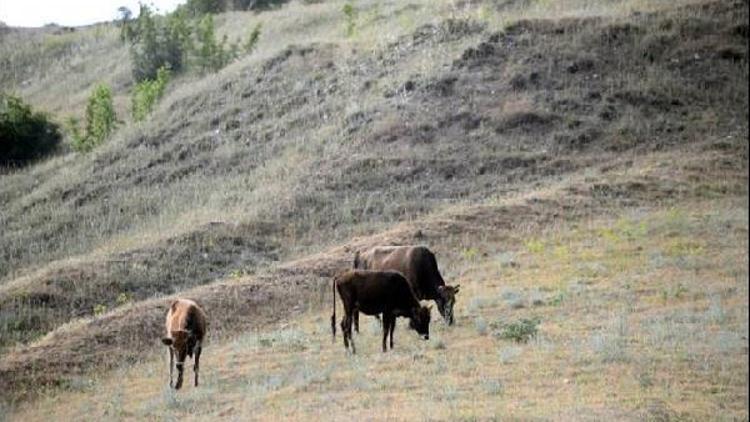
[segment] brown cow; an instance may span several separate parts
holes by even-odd
[[[199,386],[199,362],[202,349],[202,342],[206,333],[207,323],[206,313],[194,301],[187,299],[177,299],[172,303],[166,316],[166,328],[167,336],[162,339],[163,343],[169,347],[169,363],[170,377],[169,386],[173,387],[173,367],[176,354],[178,377],[174,389],[180,389],[183,381],[183,368],[187,356],[194,356],[194,385]]]
[[[331,319],[331,327],[334,340],[336,333],[335,297],[337,289],[343,303],[345,315],[341,322],[341,327],[344,334],[344,345],[347,350],[351,341],[352,354],[356,352],[352,336],[352,317],[355,312],[362,312],[368,315],[383,315],[383,335],[382,346],[383,352],[387,352],[386,339],[390,333],[390,347],[393,348],[393,333],[395,329],[396,316],[406,317],[410,319],[410,327],[422,335],[424,339],[429,339],[430,308],[421,306],[403,275],[394,271],[375,271],[349,270],[333,278],[333,313]]]
[[[439,272],[435,256],[426,246],[377,246],[363,252],[356,251],[353,268],[371,270],[391,270],[401,272],[409,282],[418,299],[423,300],[434,300],[438,306],[438,310],[448,324],[452,325],[454,321],[453,307],[460,285],[453,286],[447,285]],[[354,316],[355,328],[358,332],[358,315]]]

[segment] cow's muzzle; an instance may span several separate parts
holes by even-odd
[[[422,336],[424,340],[429,340],[429,334],[426,334]]]

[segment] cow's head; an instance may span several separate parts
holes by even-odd
[[[166,337],[162,338],[162,343],[171,348],[175,354],[176,365],[180,370],[184,362],[187,355],[192,353],[191,345],[194,346],[195,342],[195,338],[189,331],[183,330],[174,330],[170,332],[170,337]]]
[[[452,325],[454,321],[453,310],[456,298],[459,291],[460,285],[452,286],[448,285],[438,286],[439,299],[437,300],[438,310],[448,324]]]
[[[410,328],[413,329],[422,336],[425,340],[429,339],[430,307],[421,306],[412,309],[412,313],[409,324]]]

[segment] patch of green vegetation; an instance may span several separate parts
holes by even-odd
[[[537,335],[538,329],[541,319],[537,317],[529,319],[527,318],[523,318],[515,322],[499,324],[499,331],[494,335],[501,339],[512,340],[521,343],[527,343],[529,340]]]
[[[168,82],[170,78],[170,70],[166,67],[161,67],[157,72],[156,79],[146,79],[136,84],[132,95],[131,110],[134,121],[141,121],[145,119],[147,115],[151,113],[156,103],[164,94]]]
[[[117,121],[114,109],[111,89],[106,84],[100,84],[94,90],[89,97],[85,117],[85,124],[83,133],[79,127],[79,120],[73,117],[69,118],[68,123],[68,129],[70,133],[72,147],[79,152],[86,152],[90,151],[102,143],[113,133],[117,125]]]
[[[524,242],[524,245],[529,252],[533,254],[540,254],[544,252],[546,248],[546,245],[544,241],[539,239],[529,239]]]

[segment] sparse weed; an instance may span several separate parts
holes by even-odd
[[[484,379],[482,383],[484,391],[491,395],[502,395],[504,388],[503,384],[500,380],[496,379]]]
[[[342,11],[345,17],[346,33],[346,37],[352,37],[355,33],[357,14],[357,10],[352,0],[347,3],[342,7]]]
[[[599,354],[603,362],[607,363],[616,362],[621,362],[626,360],[627,338],[628,333],[627,318],[625,315],[620,315],[611,326],[591,336],[591,346],[596,353]]]
[[[471,298],[467,306],[468,313],[475,314],[481,309],[494,306],[497,304],[497,299],[493,298],[486,297],[480,296],[476,296]]]
[[[498,355],[499,361],[503,364],[507,364],[511,363],[518,357],[523,353],[523,348],[515,346],[510,347],[504,347],[498,351]]]
[[[474,261],[478,258],[480,253],[478,249],[474,247],[467,247],[467,248],[462,249],[461,254],[464,259],[468,261]]]
[[[564,291],[560,291],[557,293],[549,299],[548,304],[552,306],[560,306],[563,302],[565,299],[566,295]]]
[[[487,334],[488,327],[488,323],[481,317],[477,317],[474,321],[475,328],[478,334],[483,336]]]
[[[525,299],[522,294],[515,291],[509,289],[505,289],[501,294],[501,298],[505,301],[509,308],[514,309],[520,309],[525,307],[526,303]]]
[[[495,257],[502,268],[517,268],[518,264],[516,261],[516,254],[512,252],[502,252]]]
[[[706,312],[705,317],[707,322],[716,324],[721,325],[726,321],[727,317],[726,311],[722,305],[721,298],[719,295],[712,295],[710,300],[710,304]]]

